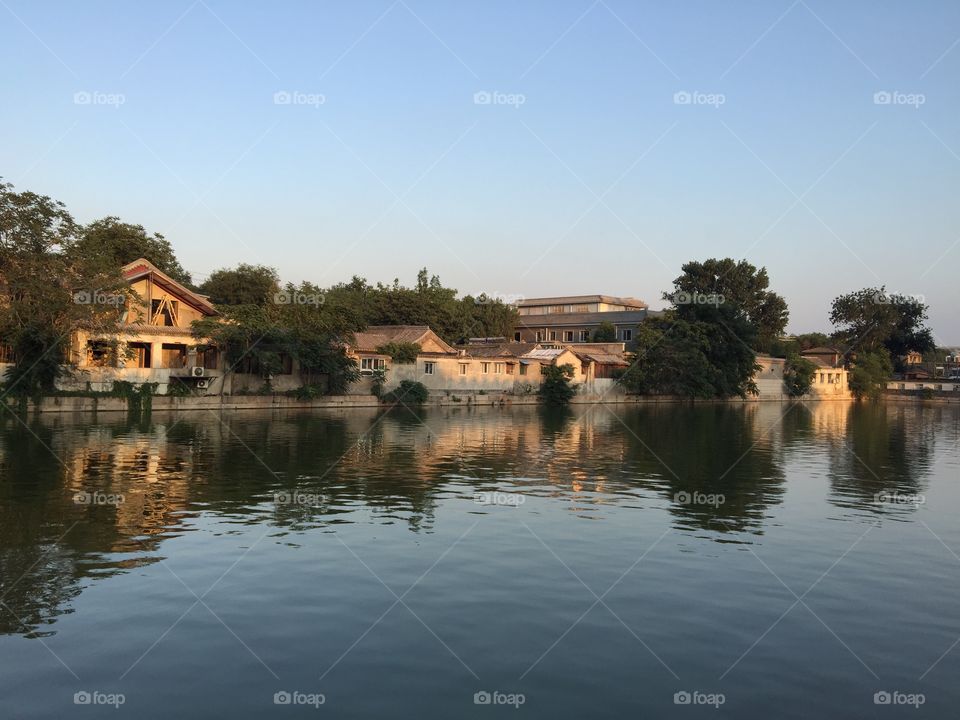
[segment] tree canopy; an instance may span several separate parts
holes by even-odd
[[[273,295],[279,291],[280,281],[278,272],[271,267],[241,263],[235,269],[225,268],[216,270],[198,287],[199,291],[208,296],[215,305],[265,305],[273,300]]]

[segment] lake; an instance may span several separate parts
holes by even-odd
[[[535,407],[263,412],[158,414],[135,422],[121,415],[0,417],[0,718],[111,717],[557,718],[697,717],[788,718],[955,717],[960,703],[960,407],[840,403],[796,405],[774,403],[592,407],[546,413]]]

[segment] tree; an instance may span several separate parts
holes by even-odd
[[[894,369],[888,352],[882,348],[874,350],[857,354],[857,360],[850,373],[849,386],[855,397],[877,399],[885,388]]]
[[[0,184],[0,335],[11,348],[14,362],[6,377],[9,393],[37,397],[53,390],[66,360],[73,330],[83,329],[94,333],[114,327],[123,306],[130,297],[130,292],[117,267],[107,268],[98,255],[75,252],[79,228],[62,203],[29,191],[15,192],[12,185]]]
[[[403,364],[414,364],[421,351],[421,347],[418,343],[400,342],[390,342],[376,348],[377,353],[388,355],[394,363]]]
[[[745,318],[755,329],[754,349],[764,351],[782,334],[786,326],[789,314],[785,300],[780,295],[768,290],[769,278],[765,268],[758,269],[744,260],[736,261],[730,258],[688,262],[682,266],[682,274],[674,280],[674,290],[663,297],[681,308],[702,305],[730,304],[738,308]]]
[[[788,355],[784,375],[784,380],[788,393],[792,397],[801,397],[809,392],[816,374],[817,365],[795,353]]]
[[[280,283],[279,276],[276,270],[267,266],[242,264],[233,269],[224,268],[215,270],[198,288],[200,292],[208,296],[215,305],[265,305],[274,300],[274,295],[278,293]]]
[[[187,286],[191,286],[191,276],[182,266],[178,260],[170,243],[160,234],[148,234],[143,226],[122,222],[118,217],[109,216],[94,222],[83,228],[78,239],[71,249],[71,254],[76,257],[98,258],[103,265],[103,272],[109,272],[111,268],[119,268],[140,258],[145,258],[170,277]]]
[[[570,363],[559,366],[553,365],[543,366],[542,371],[544,378],[539,393],[542,401],[550,405],[561,406],[568,405],[576,393],[576,389],[570,383],[575,374],[575,369]]]
[[[925,353],[935,348],[931,330],[924,325],[927,319],[927,307],[919,298],[887,293],[885,287],[868,288],[842,295],[834,299],[831,307],[830,320],[838,329],[838,335],[849,350],[873,352],[883,349],[897,362],[911,351]]]
[[[642,324],[637,336],[637,359],[620,380],[629,391],[641,394],[664,394],[695,398],[724,398],[757,393],[753,379],[757,366],[752,344],[755,339],[755,329],[733,306],[724,304],[717,306],[702,305],[690,307],[682,318],[676,310],[668,311],[663,317],[649,318]]]
[[[604,321],[595,329],[592,335],[591,341],[595,343],[610,342],[616,342],[616,329],[614,325],[608,321]]]

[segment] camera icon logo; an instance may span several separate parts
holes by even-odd
[[[79,691],[74,694],[73,699],[74,704],[83,705],[87,705],[91,704],[92,700],[91,692],[85,691]]]
[[[673,100],[674,104],[681,105],[687,105],[691,104],[692,100],[692,96],[690,92],[686,91],[679,91],[673,94]]]
[[[492,100],[492,96],[490,92],[486,91],[479,91],[474,93],[473,98],[474,104],[479,105],[487,105],[491,104]]]
[[[273,702],[277,705],[287,705],[291,704],[292,700],[292,694],[286,691],[279,691],[274,694]]]
[[[886,691],[879,691],[874,694],[874,703],[878,705],[889,705],[892,701],[892,697],[890,693]]]
[[[685,491],[682,491],[675,494],[675,502],[682,504],[690,504],[692,498],[689,492]]]
[[[674,694],[674,704],[681,705],[687,705],[691,704],[692,700],[692,696],[690,692],[686,691],[681,691]]]
[[[491,704],[492,698],[491,694],[486,691],[480,691],[474,694],[474,704],[481,705],[486,705]]]

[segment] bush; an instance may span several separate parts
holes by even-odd
[[[573,366],[569,364],[561,366],[547,366],[543,369],[544,379],[540,391],[541,398],[545,403],[553,405],[567,405],[576,393],[576,389],[569,382],[574,376],[575,371]]]
[[[323,386],[319,384],[305,384],[296,389],[290,390],[285,393],[286,395],[295,397],[299,400],[312,400],[325,395],[325,390]]]
[[[396,389],[382,396],[383,401],[389,403],[416,404],[422,404],[427,400],[429,392],[427,388],[421,383],[416,381],[404,380],[400,384]]]
[[[868,398],[875,399],[880,396],[893,371],[892,363],[889,355],[886,350],[881,349],[876,351],[859,354],[850,375],[849,386],[856,398]]]

